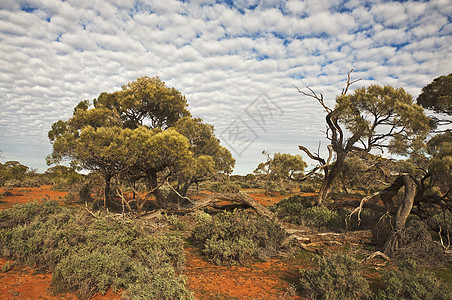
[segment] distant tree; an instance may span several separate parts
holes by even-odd
[[[275,153],[272,159],[265,150],[263,154],[267,156],[267,161],[259,164],[254,172],[257,174],[264,174],[271,177],[272,179],[281,180],[293,180],[297,174],[302,174],[307,165],[303,160],[300,155],[293,155],[285,153]]]
[[[349,72],[346,87],[336,101],[336,107],[332,109],[326,106],[322,94],[317,94],[312,90],[308,93],[298,89],[301,94],[317,99],[326,111],[327,137],[330,142],[328,146],[329,154],[328,159],[321,158],[318,154],[312,153],[304,146],[298,146],[303,151],[311,158],[319,162],[317,169],[323,170],[324,175],[322,184],[315,203],[320,206],[328,196],[332,188],[334,180],[338,174],[345,160],[350,153],[358,151],[369,152],[373,150],[387,151],[406,155],[422,147],[424,139],[429,130],[428,119],[423,112],[422,107],[414,103],[412,97],[401,88],[396,88],[385,86],[372,85],[367,88],[360,88],[354,91],[352,95],[346,95],[348,89],[352,83]]]
[[[0,186],[3,186],[6,181],[9,180],[20,180],[24,178],[29,170],[29,167],[26,166],[17,161],[7,161],[3,164],[0,163]]]

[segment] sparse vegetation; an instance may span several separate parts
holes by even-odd
[[[314,197],[298,196],[294,196],[280,201],[273,209],[277,212],[278,217],[286,220],[291,223],[309,227],[326,228],[336,230],[345,227],[344,217],[335,211],[322,206],[314,206]]]
[[[447,285],[440,281],[431,273],[424,270],[418,266],[414,260],[405,260],[398,263],[398,269],[385,271],[383,276],[385,283],[385,288],[381,290],[371,298],[376,300],[397,299],[423,299],[448,300],[452,299],[452,290],[449,285]]]
[[[179,237],[169,235],[149,234],[130,223],[119,222],[106,214],[98,214],[96,219],[84,212],[62,207],[54,201],[39,203],[29,203],[0,211],[0,240],[2,256],[40,268],[53,273],[52,286],[56,292],[74,291],[80,298],[87,299],[97,292],[105,293],[111,287],[114,291],[125,290],[131,299],[192,299],[191,293],[184,287],[184,278],[174,272],[184,265],[183,240]]]

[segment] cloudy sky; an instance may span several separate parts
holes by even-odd
[[[353,68],[352,79],[362,78],[354,87],[366,86],[373,83],[403,87],[416,98],[422,88],[435,78],[452,72],[452,2],[448,0],[416,1],[306,0],[224,1],[202,0],[186,1],[108,0],[0,0],[0,139],[1,161],[16,160],[41,172],[46,170],[45,158],[52,150],[46,134],[54,121],[70,118],[74,106],[81,100],[95,98],[102,92],[112,92],[141,76],[157,76],[186,95],[192,114],[215,126],[216,134],[237,160],[235,173],[244,174],[251,172],[264,158],[261,151],[301,154],[297,146],[303,144],[314,150],[324,149],[325,113],[317,102],[298,93],[294,86],[301,88],[308,86],[325,96],[328,105],[333,106],[335,97],[344,85],[348,71]]]

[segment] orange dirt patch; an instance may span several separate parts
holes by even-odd
[[[46,199],[61,200],[67,195],[67,192],[58,191],[52,190],[52,185],[46,185],[39,187],[22,187],[14,188],[11,190],[6,191],[2,188],[0,188],[0,195],[2,195],[0,198],[0,209],[2,209],[13,206],[15,204],[22,204],[36,200],[42,199]]]
[[[197,299],[283,299],[301,299],[297,296],[293,295],[293,291],[290,287],[290,281],[296,282],[299,266],[290,265],[278,259],[273,259],[266,262],[257,262],[247,266],[218,266],[206,261],[201,258],[196,249],[190,248],[186,248],[186,268],[183,274],[187,276],[187,286],[194,294]]]

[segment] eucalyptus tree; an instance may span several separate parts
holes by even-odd
[[[346,86],[340,95],[336,99],[336,104],[334,108],[329,108],[325,103],[322,94],[317,94],[310,88],[308,93],[298,89],[303,95],[316,99],[326,111],[325,122],[326,120],[329,157],[325,159],[303,146],[299,146],[300,150],[304,151],[309,157],[319,163],[315,170],[322,170],[324,175],[322,185],[316,199],[316,204],[321,206],[331,191],[334,180],[338,174],[345,160],[350,153],[360,151],[369,153],[374,150],[384,151],[406,155],[423,147],[423,141],[429,130],[429,121],[422,108],[414,102],[413,97],[402,88],[395,88],[388,86],[373,85],[356,89],[351,95],[347,95],[347,91],[352,83],[349,72]]]
[[[153,193],[159,201],[163,202],[162,195],[159,190],[160,186],[172,177],[188,174],[185,178],[196,178],[188,180],[190,184],[216,172],[232,172],[233,160],[228,150],[220,146],[218,140],[213,136],[213,127],[198,120],[191,119],[186,98],[177,89],[168,87],[158,77],[150,78],[145,76],[123,86],[121,90],[111,93],[102,93],[91,103],[86,100],[80,102],[74,109],[72,117],[65,121],[61,120],[54,123],[48,135],[54,151],[47,157],[48,164],[58,163],[65,158],[85,169],[99,171],[105,179],[105,205],[109,200],[110,182],[114,176],[123,176],[123,178],[132,180],[143,179],[149,191]],[[190,125],[199,123],[199,127]],[[192,133],[186,132],[191,127]],[[198,141],[197,137],[204,137]]]

